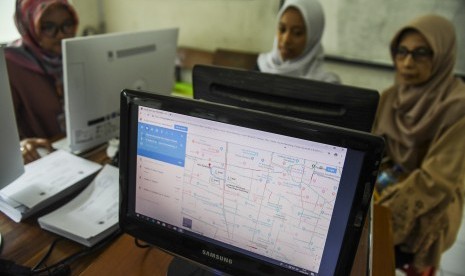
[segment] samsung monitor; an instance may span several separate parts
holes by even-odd
[[[278,114],[325,123],[352,129],[370,132],[372,127],[379,100],[379,93],[373,90],[311,80],[255,71],[250,71],[223,67],[203,65],[196,65],[193,70],[193,92],[194,98]]]
[[[66,128],[67,139],[65,141],[70,151],[78,153],[102,144],[119,135],[119,94],[125,88],[148,90],[170,95],[174,86],[175,61],[178,33],[178,28],[134,32],[114,33],[66,39],[62,41]]]
[[[349,275],[371,199],[373,188],[384,146],[383,139],[368,133],[324,124],[198,100],[126,90],[121,95],[120,174],[120,228],[136,238],[158,247],[176,256],[175,260],[187,260],[205,269],[235,275]],[[181,275],[175,269],[172,275]]]

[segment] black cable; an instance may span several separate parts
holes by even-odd
[[[33,271],[37,269],[46,261],[51,254],[51,253],[56,245],[59,241],[63,240],[62,238],[58,238],[53,241],[48,250],[38,263],[30,269]]]
[[[151,245],[146,243],[147,244],[144,244],[140,243],[139,239],[135,238],[134,239],[135,245],[140,248],[147,248],[151,247]]]
[[[56,263],[44,268],[38,269],[31,269],[31,274],[40,274],[46,272],[50,275],[54,275],[59,271],[61,275],[62,270],[63,271],[69,270],[69,265],[81,257],[82,257],[97,251],[105,247],[113,241],[117,237],[122,233],[119,229],[114,232],[108,237],[102,241],[101,241],[92,247],[86,248],[71,255],[61,260]],[[47,253],[48,255],[51,253],[47,252]]]

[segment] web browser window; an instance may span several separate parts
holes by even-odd
[[[308,274],[319,271],[347,152],[345,148],[262,131],[146,107],[138,106],[138,128],[135,211],[138,217],[186,235],[192,235],[224,244],[283,266]]]

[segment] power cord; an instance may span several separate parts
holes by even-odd
[[[99,251],[108,245],[123,232],[119,229],[109,236],[92,247],[86,248],[75,253],[49,266],[45,264],[46,261],[50,256],[57,243],[63,240],[62,238],[55,239],[50,246],[47,251],[37,264],[32,267],[32,268],[16,264],[15,262],[8,260],[0,259],[0,275],[5,276],[21,276],[26,275],[30,276],[41,275],[66,276],[71,274],[71,264],[78,259],[89,254]]]
[[[36,265],[31,268],[31,271],[35,271],[36,270],[41,266],[42,266],[44,262],[48,259],[57,243],[62,240],[63,240],[62,238],[58,238],[54,240],[47,251],[41,259]]]
[[[119,229],[114,232],[108,237],[102,241],[98,243],[92,247],[86,248],[71,255],[52,265],[42,268],[38,268],[39,265],[43,264],[48,257],[49,257],[50,253],[48,251],[46,254],[37,265],[34,266],[35,269],[31,269],[32,275],[42,274],[43,273],[48,272],[48,275],[69,275],[71,271],[69,266],[73,262],[82,257],[97,251],[105,247],[113,241],[117,237],[123,232]],[[53,242],[49,249],[50,252],[54,246]],[[67,270],[70,272],[66,274]]]
[[[147,248],[151,247],[151,245],[146,243],[144,244],[142,244],[140,240],[136,238],[134,238],[135,245],[140,248]]]

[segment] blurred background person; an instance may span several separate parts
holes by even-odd
[[[267,53],[263,53],[258,56],[257,62],[258,70],[264,72],[299,77],[328,82],[339,83],[340,79],[336,74],[324,71],[324,53],[321,41],[324,29],[325,21],[324,13],[321,4],[316,0],[287,0],[283,5],[278,13],[278,27],[272,50]]]
[[[382,93],[376,121],[374,127],[374,133],[383,136],[386,141],[387,162],[381,166],[385,168],[379,175],[388,172],[393,176],[391,183],[377,183],[384,186],[378,203],[388,207],[392,213],[392,222],[395,248],[396,266],[408,271],[410,276],[438,269],[442,253],[454,244],[461,221],[464,202],[465,146],[465,85],[462,80],[454,76],[457,47],[454,26],[445,18],[435,15],[426,15],[416,19],[399,30],[392,40],[390,48],[396,71],[396,79],[394,85]]]
[[[66,136],[65,127],[62,62],[61,39],[75,37],[78,25],[78,17],[74,8],[65,0],[17,0],[15,9],[14,20],[21,37],[7,45],[5,52],[7,67],[20,138],[22,142],[23,156],[26,157],[25,161],[38,156],[36,148],[42,146],[51,149],[48,139]]]

